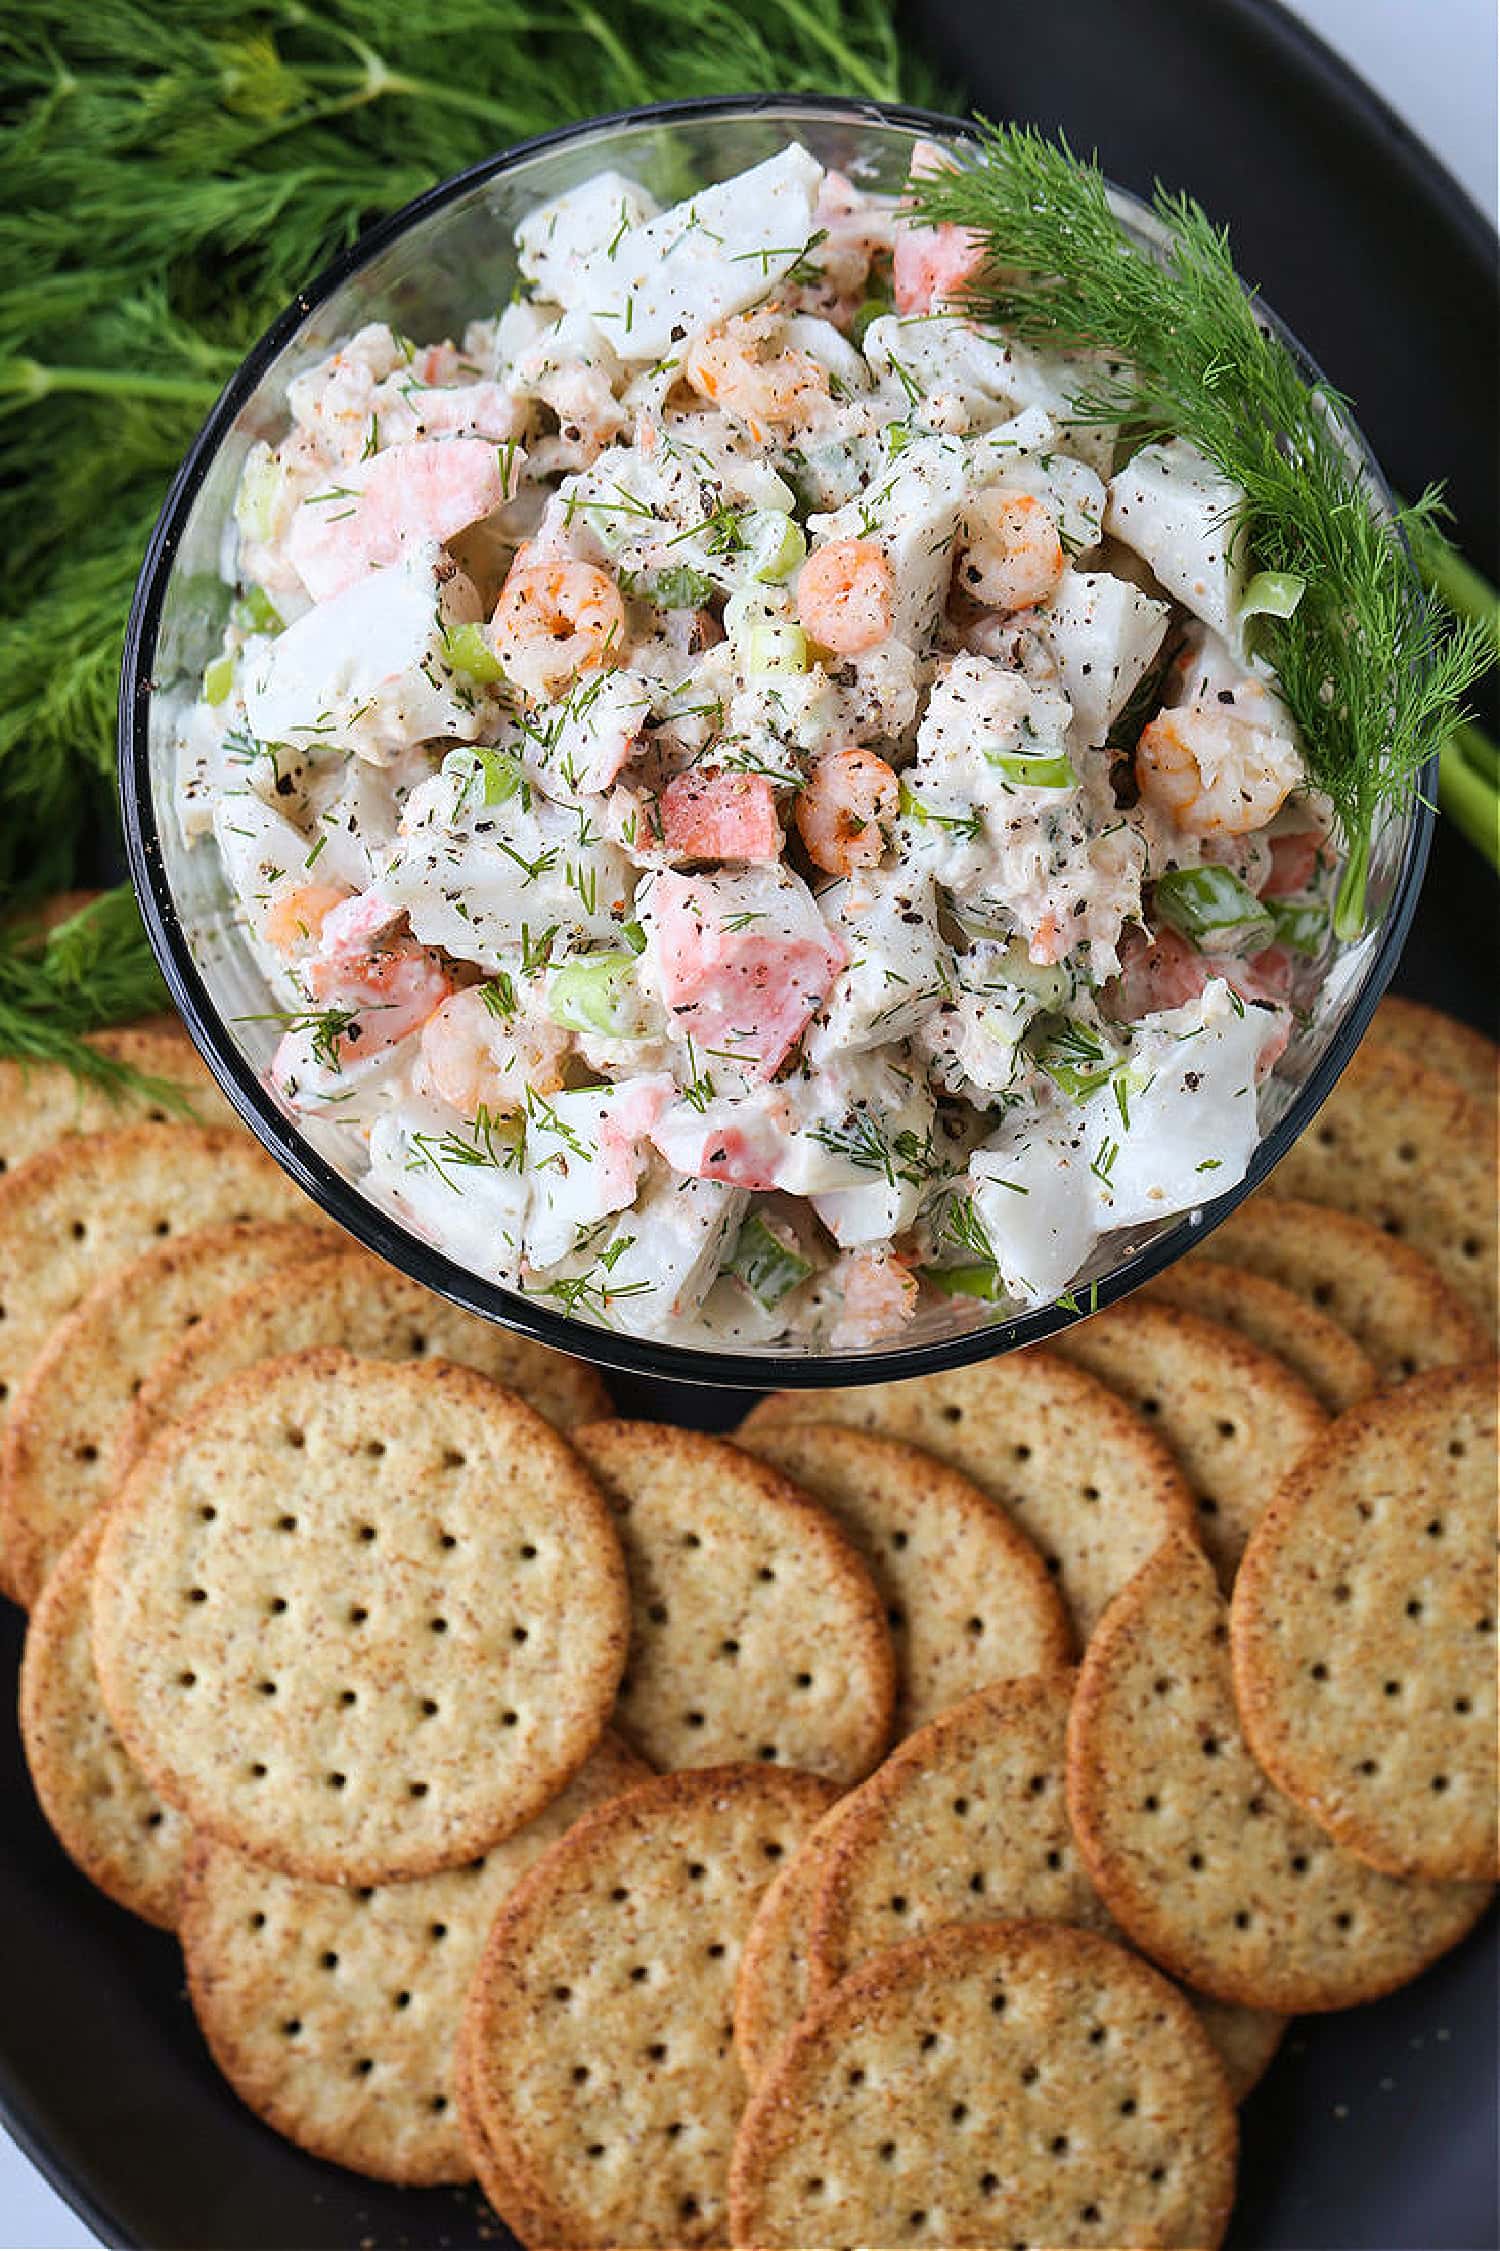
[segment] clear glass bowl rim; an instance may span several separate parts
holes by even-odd
[[[619,1373],[732,1389],[807,1388],[898,1380],[966,1366],[1044,1339],[1085,1316],[1056,1302],[928,1344],[859,1354],[740,1353],[682,1346],[594,1326],[479,1277],[413,1235],[303,1141],[234,1044],[196,966],[169,887],[151,786],[149,726],[152,672],[168,581],[193,502],[221,443],[241,409],[312,311],[398,237],[472,190],[546,152],[613,128],[802,113],[973,141],[974,123],[917,107],[835,96],[754,93],[649,105],[597,116],[527,139],[448,177],[368,229],[303,288],[248,352],[206,418],[169,488],[141,566],[127,628],[118,704],[119,789],[127,860],[149,938],[172,999],[223,1093],[266,1149],[315,1202],[362,1245],[452,1303],[534,1340]],[[1259,1143],[1243,1181],[1172,1226],[1089,1288],[1087,1312],[1102,1310],[1165,1269],[1222,1221],[1264,1180],[1317,1113],[1354,1053],[1399,959],[1419,895],[1435,820],[1436,760],[1417,780],[1402,858],[1375,953],[1338,1029],[1275,1125]],[[1357,445],[1378,505],[1393,509],[1389,488],[1357,424],[1345,409],[1340,421]],[[1307,378],[1324,381],[1316,362],[1259,297],[1256,310],[1285,341]],[[1155,221],[1138,196],[1112,186],[1111,191],[1149,233]]]

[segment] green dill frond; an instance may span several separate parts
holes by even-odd
[[[1308,387],[1282,340],[1263,323],[1233,264],[1227,237],[1191,198],[1158,189],[1153,206],[1164,236],[1160,257],[1139,251],[1123,233],[1099,170],[1031,129],[985,127],[978,164],[918,182],[912,199],[924,220],[959,224],[983,234],[993,261],[973,293],[977,308],[1010,333],[1039,349],[1087,351],[1075,406],[1081,419],[1121,424],[1134,442],[1167,435],[1187,438],[1246,493],[1242,519],[1253,567],[1301,576],[1306,590],[1292,618],[1257,621],[1257,649],[1272,663],[1302,737],[1311,780],[1334,804],[1348,858],[1336,922],[1345,937],[1361,928],[1371,836],[1383,807],[1408,804],[1418,776],[1462,716],[1462,700],[1487,663],[1485,632],[1473,622],[1457,628],[1413,572],[1403,535],[1422,538],[1438,504],[1436,494],[1383,519],[1330,417],[1345,403],[1329,389]]]
[[[83,1034],[101,1027],[132,1021],[170,1006],[130,888],[125,885],[102,895],[41,937],[21,913],[0,924],[0,1057],[27,1062],[61,1062],[81,1078],[114,1092],[132,1087],[174,1107],[183,1107],[182,1089],[144,1076],[86,1043]]]

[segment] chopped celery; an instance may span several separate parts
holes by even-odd
[[[976,1263],[947,1267],[924,1266],[918,1270],[922,1279],[945,1294],[960,1294],[990,1301],[997,1300],[1003,1295],[998,1270],[993,1264]]]
[[[995,975],[1003,982],[1017,987],[1045,1005],[1055,1007],[1069,1000],[1074,989],[1074,978],[1063,966],[1033,963],[1024,939],[1015,938],[1010,940],[996,964]]]
[[[1204,952],[1253,954],[1272,941],[1276,928],[1270,909],[1236,874],[1224,867],[1210,864],[1170,871],[1156,880],[1155,903],[1160,918]]]
[[[751,625],[746,644],[746,667],[750,675],[792,675],[804,673],[809,669],[808,647],[805,634],[799,626],[789,621],[763,620]]]
[[[444,630],[445,653],[450,667],[482,685],[490,685],[503,678],[502,666],[481,625],[473,622]]]
[[[205,700],[212,706],[218,706],[226,701],[232,690],[234,671],[234,659],[225,653],[212,660],[206,668],[203,677],[203,692]]]
[[[646,945],[646,936],[643,925],[638,920],[632,920],[623,926],[621,934],[632,955],[638,955],[644,952]]]
[[[725,1270],[737,1277],[757,1301],[770,1310],[813,1272],[812,1262],[802,1255],[792,1239],[760,1212],[752,1212],[745,1220],[725,1263]]]
[[[770,584],[785,581],[805,558],[807,550],[805,535],[792,516],[775,510],[756,509],[742,519],[742,536],[749,551],[753,574],[758,582]]]
[[[245,634],[277,634],[283,629],[283,621],[264,588],[258,585],[251,585],[245,594],[233,603],[230,614],[233,624]]]
[[[575,1032],[627,1039],[642,1036],[640,1002],[635,980],[635,956],[627,952],[605,952],[568,961],[550,974],[546,1000],[547,1011],[556,1023]]]
[[[1329,917],[1325,906],[1314,902],[1283,900],[1265,902],[1274,922],[1276,940],[1296,952],[1316,957],[1324,950],[1329,934]]]
[[[1265,615],[1283,619],[1290,618],[1296,610],[1306,587],[1306,580],[1295,573],[1264,571],[1255,574],[1249,581],[1239,606],[1240,621],[1259,615]]]
[[[233,506],[233,515],[238,528],[246,538],[262,544],[268,543],[273,538],[276,517],[284,486],[283,471],[269,447],[261,440],[247,455]]]
[[[667,610],[701,609],[716,592],[715,582],[705,574],[686,565],[673,565],[661,571],[649,583],[650,598],[658,606]]]
[[[1040,755],[986,748],[984,754],[987,763],[999,771],[1005,780],[1022,786],[1050,789],[1061,789],[1077,786],[1078,776],[1066,751]]]
[[[857,348],[862,348],[867,330],[874,321],[891,313],[894,307],[890,298],[873,294],[861,302],[853,317],[850,329],[851,340]]]

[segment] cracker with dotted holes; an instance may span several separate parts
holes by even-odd
[[[1390,1875],[1450,1881],[1491,1879],[1497,1871],[1495,1515],[1496,1367],[1431,1373],[1343,1418],[1274,1499],[1250,1543],[1232,1604],[1231,1639],[1237,1697],[1249,1746],[1270,1775],[1339,1845]]]
[[[1287,1365],[1329,1414],[1338,1414],[1372,1393],[1378,1381],[1374,1364],[1344,1328],[1304,1298],[1268,1277],[1223,1261],[1181,1261],[1143,1286],[1136,1298],[1173,1306],[1238,1334]]]
[[[1258,1194],[1228,1217],[1187,1260],[1185,1269],[1197,1275],[1203,1262],[1226,1260],[1278,1282],[1341,1324],[1370,1358],[1382,1385],[1395,1384],[1426,1368],[1475,1362],[1488,1352],[1487,1330],[1479,1315],[1449,1287],[1430,1259],[1367,1220],[1301,1199]]]
[[[882,1599],[860,1556],[831,1517],[786,1478],[734,1446],[688,1431],[640,1422],[614,1421],[584,1426],[571,1436],[612,1506],[631,1581],[632,1633],[616,1724],[637,1750],[664,1771],[746,1760],[775,1762],[848,1785],[872,1769],[889,1741],[895,1697],[895,1662]]]
[[[748,2084],[757,2084],[777,2047],[805,2011],[810,1998],[807,1946],[814,1904],[837,1826],[861,1794],[857,1790],[838,1800],[809,1833],[799,1850],[778,1872],[761,1899],[743,1946],[735,1987],[734,2028],[736,2054]]]
[[[191,2002],[214,2060],[242,2100],[271,2127],[313,2154],[374,2178],[415,2186],[472,2178],[455,2098],[454,2050],[465,1998],[488,1932],[502,1903],[536,1861],[586,1813],[648,1777],[648,1769],[607,1735],[565,1789],[527,1826],[466,1866],[406,1882],[369,1886],[329,1885],[288,1877],[204,1839],[196,1842],[184,1879],[180,1930]]]
[[[150,1123],[113,1132],[71,1137],[0,1179],[0,1418],[53,1328],[98,1282],[158,1243],[216,1223],[253,1220],[295,1220],[309,1214],[308,1200],[246,1134]]]
[[[1386,994],[1376,1010],[1369,1036],[1374,1042],[1400,1050],[1425,1067],[1440,1072],[1475,1100],[1493,1106],[1497,1098],[1497,1075],[1500,1071],[1500,1050],[1485,1033],[1442,1012],[1399,995]]]
[[[103,1703],[92,1657],[90,1602],[93,1568],[105,1521],[100,1514],[83,1526],[57,1563],[29,1621],[20,1674],[20,1727],[26,1760],[41,1809],[60,1844],[83,1874],[117,1904],[163,1929],[176,1929],[179,1885],[191,1833],[181,1815],[158,1798],[124,1748]]]
[[[1429,1257],[1452,1289],[1494,1330],[1496,1315],[1495,1108],[1476,1101],[1441,1073],[1388,1046],[1369,1041],[1357,1051],[1328,1101],[1281,1161],[1274,1178],[1278,1193],[1328,1204],[1382,1227]]]
[[[107,1029],[88,1035],[87,1044],[109,1059],[177,1089],[190,1110],[186,1119],[179,1106],[168,1107],[155,1092],[127,1085],[115,1087],[82,1080],[62,1063],[0,1059],[0,1178],[67,1137],[114,1131],[138,1122],[187,1122],[240,1130],[237,1119],[182,1027],[163,1022]]]
[[[746,2091],[734,2051],[731,2013],[738,1955],[761,1892],[781,1862],[792,1856],[835,1795],[829,1783],[784,1768],[740,1766],[663,1776],[590,1815],[541,1861],[502,1909],[482,1958],[466,2022],[473,2098],[512,2217],[525,2240],[555,2246],[722,2243],[725,2235],[730,2154]]]
[[[264,1225],[243,1221],[171,1238],[104,1279],[57,1325],[15,1392],[0,1445],[0,1538],[16,1594],[27,1606],[35,1600],[52,1565],[79,1526],[114,1490],[113,1457],[119,1431],[157,1360],[196,1325],[215,1303],[297,1261],[315,1258],[328,1237],[301,1224]]]
[[[790,1422],[833,1422],[916,1444],[970,1477],[988,1496],[1011,1512],[1056,1576],[1080,1646],[1107,1602],[1174,1529],[1194,1530],[1192,1493],[1168,1449],[1106,1385],[1048,1352],[1029,1352],[915,1380],[771,1396],[752,1410],[740,1430],[751,1435]]]
[[[1132,1298],[1067,1329],[1052,1340],[1052,1348],[1105,1382],[1144,1417],[1169,1445],[1194,1495],[1200,1539],[1227,1587],[1232,1581],[1247,1537],[1280,1480],[1327,1428],[1328,1418],[1307,1387],[1284,1362],[1221,1325],[1179,1308]]]
[[[471,2057],[472,1987],[469,2002],[462,2010],[452,2058],[452,2086],[455,2115],[470,2172],[495,2214],[507,2225],[506,2210],[515,2211],[510,2185],[502,2178],[488,2137],[479,2114],[473,2090],[473,2069]]]
[[[394,1365],[323,1350],[268,1363],[225,1383],[146,1451],[108,1515],[94,1580],[94,1647],[106,1703],[125,1742],[157,1790],[211,1836],[289,1873],[327,1882],[385,1883],[466,1863],[535,1817],[581,1765],[605,1728],[628,1644],[629,1594],[618,1541],[600,1491],[560,1435],[517,1396],[454,1364]]]
[[[819,1997],[877,1953],[947,1926],[977,1922],[1044,1920],[1119,1936],[1091,1882],[1074,1842],[1066,1808],[1066,1728],[1075,1675],[1063,1672],[994,1685],[968,1698],[909,1738],[840,1811],[837,1832],[821,1857],[810,1919],[808,1993]],[[1243,2072],[1274,2051],[1284,2020],[1255,2011],[1224,2009],[1209,2032],[1224,2031],[1227,2052],[1222,2055],[1237,2100],[1254,2084]]]
[[[520,1394],[561,1431],[610,1412],[610,1399],[599,1376],[585,1364],[455,1307],[388,1265],[346,1245],[282,1276],[275,1290],[248,1290],[217,1307],[157,1365],[144,1384],[117,1442],[112,1474],[119,1483],[157,1432],[186,1413],[214,1386],[266,1359],[323,1347],[338,1347],[366,1358],[393,1361],[439,1358],[474,1368]]]
[[[771,2247],[822,2243],[1215,2247],[1222,2239],[1234,2194],[1237,2122],[1225,2076],[1187,2001],[1143,1961],[1096,1934],[1045,1923],[991,1923],[944,1929],[878,1956],[819,2001],[783,2047],[750,2104],[736,2141],[732,2175],[732,2243]]]
[[[1472,1929],[1491,1895],[1487,1885],[1405,1883],[1378,1873],[1340,1848],[1265,1776],[1244,1740],[1235,1706],[1227,1608],[1201,1550],[1177,1538],[1159,1552],[1108,1610],[1084,1658],[1068,1731],[1068,1797],[1073,1829],[1097,1889],[1125,1933],[1162,1967],[1217,1998],[1289,2013],[1332,2010],[1374,1999],[1415,1977]]]
[[[987,1681],[1056,1668],[1072,1656],[1071,1631],[1064,1606],[1037,1548],[971,1480],[918,1449],[832,1424],[794,1423],[746,1432],[743,1443],[827,1508],[860,1552],[886,1604],[897,1664],[896,1733],[905,1734]]]

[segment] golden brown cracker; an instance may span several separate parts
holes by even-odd
[[[1471,1098],[1491,1106],[1496,1103],[1500,1053],[1491,1037],[1438,1009],[1387,992],[1377,1009],[1368,1034],[1372,1041],[1398,1049],[1427,1069],[1437,1071],[1460,1087]]]
[[[1302,1296],[1263,1275],[1225,1262],[1194,1259],[1180,1262],[1142,1287],[1139,1297],[1172,1306],[1236,1332],[1289,1367],[1328,1414],[1338,1414],[1370,1394],[1379,1382],[1374,1364],[1346,1330]]]

